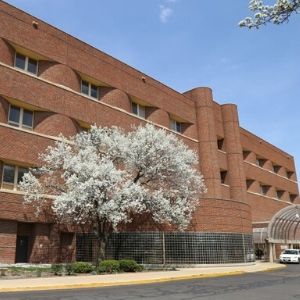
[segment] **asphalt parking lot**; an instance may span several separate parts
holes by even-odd
[[[101,299],[116,300],[155,299],[163,300],[170,299],[180,300],[182,299],[190,300],[194,299],[235,300],[247,299],[248,300],[256,299],[262,300],[266,299],[279,300],[300,299],[300,265],[287,265],[287,268],[277,271],[256,273],[216,278],[186,280],[182,281],[142,285],[82,289],[70,290],[48,291],[31,292],[9,293],[4,293],[0,294],[0,299],[11,300],[93,300],[103,300]]]

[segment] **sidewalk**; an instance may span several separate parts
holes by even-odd
[[[140,284],[153,283],[188,279],[203,278],[227,276],[255,272],[267,271],[284,268],[285,266],[276,263],[256,262],[255,264],[251,265],[228,266],[224,267],[222,266],[194,268],[184,268],[173,271],[163,271],[135,273],[128,273],[105,275],[68,276],[64,277],[35,278],[29,279],[0,280],[0,292],[26,291],[39,290],[64,289],[113,286],[123,285]]]

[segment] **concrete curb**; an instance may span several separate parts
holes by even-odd
[[[101,287],[122,286],[133,285],[150,284],[164,282],[180,281],[184,280],[213,278],[229,276],[235,276],[245,274],[251,272],[247,271],[230,271],[228,272],[223,272],[195,274],[189,275],[173,276],[161,278],[146,279],[140,280],[123,281],[107,282],[95,282],[78,284],[52,285],[30,286],[25,287],[5,288],[0,288],[0,293],[11,292],[41,291],[54,290],[80,289]],[[250,273],[263,272],[266,272],[283,269],[287,266],[281,265],[277,267],[273,267],[262,270],[258,270]],[[17,279],[16,282],[17,285]]]

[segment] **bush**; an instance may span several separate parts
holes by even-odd
[[[51,270],[54,274],[55,275],[61,275],[63,273],[64,267],[63,265],[59,264],[52,264],[51,266]]]
[[[98,272],[101,273],[116,273],[120,271],[120,265],[119,261],[115,260],[103,260],[99,265]]]
[[[71,264],[72,270],[75,273],[91,273],[94,269],[93,265],[91,263],[85,262],[75,262]]]
[[[67,275],[72,275],[74,272],[73,268],[73,264],[68,263],[68,264],[65,265],[65,271]]]
[[[120,266],[120,270],[124,272],[138,272],[143,270],[143,267],[141,265],[137,264],[137,262],[133,260],[129,259],[124,259],[119,261]]]

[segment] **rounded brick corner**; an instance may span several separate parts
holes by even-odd
[[[159,124],[167,128],[169,128],[170,119],[169,116],[168,112],[165,111],[161,109],[154,107],[146,107],[146,119],[154,123]]]
[[[128,112],[131,112],[131,102],[129,97],[125,92],[118,89],[113,88],[109,87],[101,87],[100,90],[100,101],[109,105],[120,108]]]
[[[35,123],[34,125],[35,131],[46,135],[53,136],[59,136],[57,135],[62,134],[66,137],[74,136],[76,134],[80,131],[79,124],[78,126],[77,122],[72,119],[68,117],[63,115],[45,112],[35,112]]]
[[[196,106],[212,106],[213,100],[213,96],[212,89],[208,87],[198,87],[184,93],[184,95],[192,100],[196,103]]]
[[[251,207],[246,203],[232,200],[216,199],[207,198],[199,200],[199,205],[196,211],[195,211],[193,219],[188,229],[189,231],[210,232],[218,232],[237,233],[252,234],[252,222]]]
[[[66,65],[44,60],[40,60],[39,63],[39,75],[40,77],[50,81],[70,88],[75,91],[80,92],[81,81],[79,76],[73,69]]]
[[[194,124],[184,123],[183,126],[183,131],[182,133],[187,136],[191,138],[197,139],[198,137],[197,130],[197,126]]]

